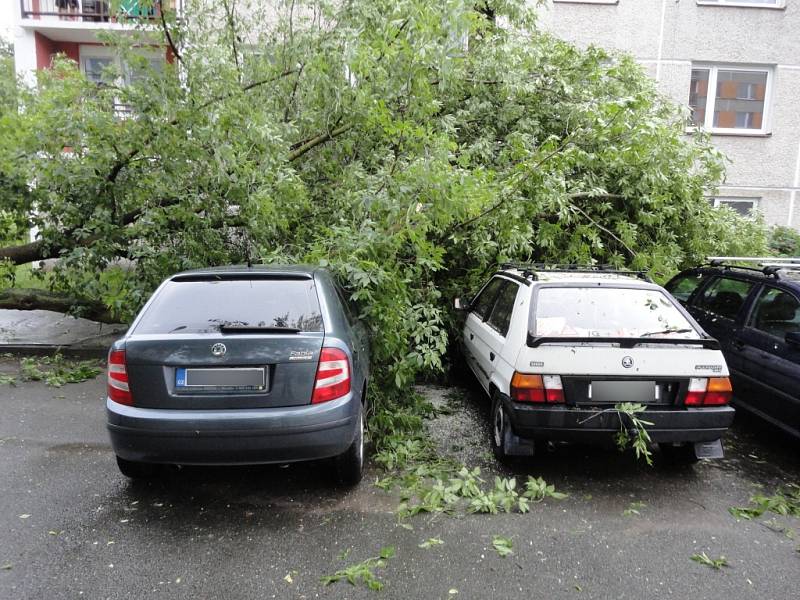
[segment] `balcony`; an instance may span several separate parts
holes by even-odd
[[[20,0],[21,20],[45,20],[50,22],[59,21],[66,25],[70,23],[114,23],[131,19],[153,19],[160,16],[161,2],[147,3],[141,3],[137,0],[123,0],[118,10],[112,12],[109,2],[105,0]],[[171,0],[164,3],[168,9],[174,9],[181,0]]]

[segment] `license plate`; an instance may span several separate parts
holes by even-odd
[[[176,368],[175,384],[177,391],[196,390],[214,390],[233,391],[262,390],[266,389],[266,370],[262,368]]]
[[[589,388],[589,396],[592,401],[600,403],[620,403],[624,402],[643,403],[651,403],[659,400],[658,395],[658,389],[655,381],[592,381]]]

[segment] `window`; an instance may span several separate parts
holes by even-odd
[[[704,128],[717,133],[750,133],[763,134],[767,132],[767,113],[771,80],[771,72],[768,68],[724,66],[696,66],[692,70],[689,95],[689,106],[691,110],[691,126]]]
[[[91,56],[82,58],[82,67],[87,79],[99,85],[113,83],[113,78],[108,70],[114,64],[114,60],[110,57],[97,57]]]
[[[508,332],[509,326],[519,287],[517,284],[508,281],[500,293],[490,316],[486,323],[504,337]]]
[[[683,303],[687,302],[692,294],[702,282],[705,275],[698,273],[680,276],[674,279],[667,284],[666,289],[677,299]]]
[[[800,301],[792,295],[776,288],[767,288],[758,299],[749,326],[784,340],[786,333],[800,331]]]
[[[251,279],[198,280],[178,280],[168,283],[155,297],[135,329],[136,334],[150,334],[173,333],[177,334],[218,332],[221,324],[227,323],[244,326],[297,328],[303,331],[322,331],[322,318],[314,283],[309,280]]]
[[[697,4],[704,5],[711,5],[757,7],[774,7],[782,8],[784,5],[784,0],[697,0]]]
[[[716,208],[726,206],[743,216],[751,216],[757,207],[759,198],[727,197],[716,197],[711,199],[712,205]]]
[[[472,304],[472,309],[479,317],[483,318],[486,316],[493,305],[496,297],[501,287],[505,280],[498,278],[493,278],[483,289],[473,301]]]
[[[612,338],[667,337],[681,339],[698,339],[699,335],[692,325],[684,316],[671,299],[659,290],[603,287],[554,287],[539,289],[531,313],[531,325],[535,324],[534,336],[542,337]]]
[[[614,5],[619,3],[619,0],[553,0],[554,3],[561,3],[584,4],[607,4]]]
[[[730,319],[735,319],[753,285],[752,283],[741,280],[721,277],[717,279],[703,292],[702,296],[696,304],[700,307],[716,315]]]

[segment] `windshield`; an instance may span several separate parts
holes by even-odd
[[[230,330],[250,328],[284,328],[317,332],[322,331],[322,318],[314,284],[312,280],[227,279],[213,280],[171,281],[163,288],[143,315],[134,332],[138,334],[181,333],[218,333],[227,326]]]
[[[532,305],[531,334],[537,337],[583,337],[616,338],[663,337],[681,339],[699,339],[700,335],[664,293],[658,290],[600,287],[545,287],[538,291],[536,302]]]

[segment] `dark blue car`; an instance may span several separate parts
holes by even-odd
[[[152,475],[159,464],[219,465],[287,462],[332,458],[340,482],[355,485],[362,476],[364,446],[363,439],[369,351],[365,328],[353,317],[339,288],[325,270],[312,267],[228,267],[180,273],[165,281],[142,309],[123,338],[114,343],[109,355],[107,417],[111,441],[121,472],[131,478]]]
[[[681,272],[665,286],[687,309],[708,333],[719,341],[731,373],[735,405],[759,416],[795,436],[800,437],[800,259],[795,263],[777,264],[778,259],[759,258],[744,261],[751,266],[737,266],[730,263],[743,261],[721,258],[711,260],[709,265]]]

